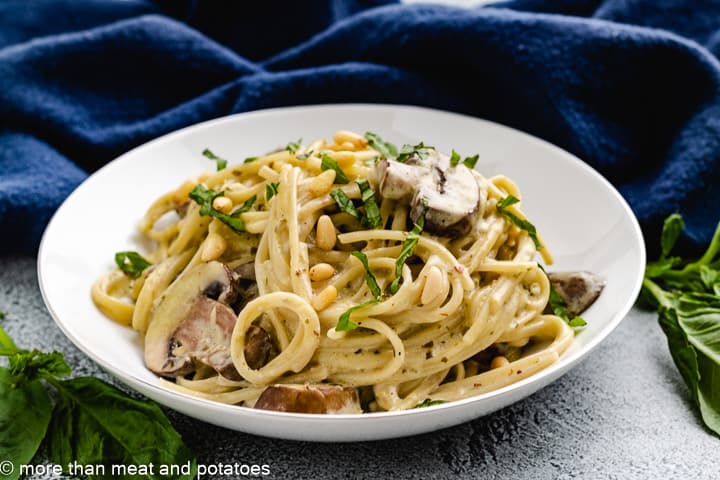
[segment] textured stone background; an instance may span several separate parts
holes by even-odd
[[[200,463],[253,463],[269,465],[273,478],[324,478],[421,479],[427,478],[540,479],[593,478],[612,479],[645,478],[720,479],[720,440],[706,431],[691,407],[689,394],[673,364],[654,314],[634,309],[613,334],[596,349],[582,364],[558,381],[527,399],[486,417],[455,427],[429,434],[386,441],[334,445],[274,440],[227,430],[197,421],[172,411],[166,413],[197,455]],[[114,381],[70,343],[56,326],[44,306],[37,284],[35,258],[0,258],[0,309],[6,313],[5,328],[20,346],[63,352],[77,375],[93,375]]]

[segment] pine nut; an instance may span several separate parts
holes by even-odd
[[[508,359],[504,356],[497,356],[492,359],[492,360],[490,364],[490,368],[493,369],[502,367],[507,365],[510,363]]]
[[[337,290],[335,286],[329,285],[324,289],[316,296],[312,299],[311,303],[314,309],[319,312],[323,310],[332,304],[335,300],[337,296]]]
[[[315,197],[327,194],[333,186],[336,174],[335,170],[330,169],[324,171],[320,174],[314,177],[311,182],[309,188],[310,193]]]
[[[316,230],[316,245],[320,248],[327,251],[331,250],[334,248],[336,241],[336,236],[335,227],[330,217],[326,215],[322,215],[318,220]]]
[[[324,263],[319,263],[310,268],[309,273],[309,277],[311,281],[321,281],[326,280],[330,278],[335,274],[335,270],[330,264]]]
[[[233,207],[233,203],[231,199],[227,197],[223,196],[219,196],[214,199],[212,203],[212,207],[216,210],[227,214],[231,212]]]
[[[333,139],[336,144],[341,145],[345,143],[350,143],[356,148],[361,148],[366,146],[368,142],[364,137],[354,132],[350,131],[338,131],[334,134]]]
[[[224,252],[226,250],[227,244],[223,236],[217,233],[210,233],[206,239],[201,256],[202,261],[207,262],[219,258]]]
[[[426,277],[421,296],[421,302],[423,305],[427,305],[437,298],[437,296],[441,293],[442,281],[442,273],[437,266],[431,266]]]

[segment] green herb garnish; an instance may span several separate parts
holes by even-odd
[[[472,170],[475,166],[479,158],[479,154],[477,154],[471,157],[467,157],[463,160],[463,164]]]
[[[443,400],[431,400],[430,398],[426,398],[423,402],[419,403],[412,408],[422,408],[447,403],[447,401]]]
[[[345,212],[358,219],[360,219],[361,214],[356,208],[351,200],[342,189],[336,189],[330,192],[330,196],[334,199],[341,211]]]
[[[423,211],[412,229],[408,234],[404,242],[400,253],[396,261],[395,272],[395,278],[389,287],[390,294],[395,294],[399,288],[402,275],[403,266],[408,258],[413,254],[419,240],[420,235],[423,230],[425,221],[425,214],[427,210],[427,200],[423,199]]]
[[[361,197],[365,210],[365,215],[360,218],[362,225],[367,228],[375,228],[379,226],[382,221],[379,208],[375,200],[375,193],[366,179],[361,179],[356,181],[361,191]]]
[[[336,331],[343,331],[352,330],[358,327],[358,325],[350,320],[351,314],[356,311],[378,302],[378,299],[372,299],[365,302],[352,307],[339,316],[338,322],[335,328]]]
[[[245,160],[243,162],[244,164],[251,163],[257,160],[260,157],[258,157],[254,156],[256,157],[251,157],[245,158]]]
[[[207,148],[201,153],[206,157],[211,160],[216,161],[216,165],[217,171],[223,170],[227,165],[227,160],[224,159],[216,155],[210,150]]]
[[[296,155],[296,158],[300,160],[305,160],[310,157],[313,153],[313,151],[311,150],[307,152],[299,155]]]
[[[278,193],[278,189],[279,183],[277,182],[271,182],[267,184],[266,185],[266,192],[265,197],[267,202],[274,196]]]
[[[668,257],[683,228],[682,218],[678,215],[671,215],[664,223],[661,239],[661,254],[660,259],[647,265],[643,282],[643,298],[655,306],[659,314],[659,323],[668,340],[669,350],[678,369],[689,389],[706,426],[720,436],[720,337],[720,222],[704,255],[696,261],[685,261]]]
[[[398,162],[405,163],[412,156],[417,156],[420,160],[425,160],[431,155],[435,148],[431,146],[425,146],[423,142],[421,142],[415,146],[407,144],[403,145],[396,159]]]
[[[0,455],[14,467],[9,474],[4,472],[3,478],[18,479],[21,472],[20,466],[32,462],[40,445],[44,444],[50,462],[62,466],[64,473],[69,473],[70,464],[91,465],[105,468],[105,474],[97,478],[110,478],[112,464],[146,466],[151,463],[157,465],[191,465],[190,472],[175,478],[190,479],[195,477],[197,468],[196,459],[158,406],[153,401],[132,399],[114,387],[96,378],[82,377],[63,380],[71,371],[60,352],[45,353],[38,350],[30,351],[18,348],[2,328],[0,328],[0,355],[8,358],[8,368],[0,367]],[[55,391],[50,396],[49,388]]]
[[[334,184],[347,184],[349,181],[346,175],[335,160],[327,154],[323,153],[321,156],[321,169],[322,171],[333,169],[336,173],[335,180]]]
[[[534,225],[526,219],[522,219],[506,208],[521,201],[512,195],[509,195],[497,202],[497,211],[499,212],[519,228],[528,232],[528,233],[538,250],[542,249],[543,247],[538,238],[536,229]]]
[[[237,232],[245,232],[245,225],[242,219],[236,217],[249,210],[256,200],[255,194],[250,198],[239,208],[228,215],[213,208],[212,203],[214,199],[224,195],[224,192],[217,192],[211,189],[207,189],[204,185],[198,183],[189,194],[190,198],[200,205],[200,216],[211,216],[218,219]]]
[[[368,259],[366,255],[362,252],[358,251],[353,251],[351,254],[360,260],[365,270],[365,277],[366,283],[371,292],[376,299],[378,299],[382,296],[382,292],[378,284],[376,279],[369,266]]]
[[[389,142],[385,142],[381,137],[374,133],[370,132],[366,132],[365,137],[367,140],[370,147],[380,153],[383,157],[388,158],[392,158],[397,156],[398,152],[396,146]]]
[[[450,162],[451,166],[457,166],[461,159],[461,157],[459,153],[457,153],[453,148],[452,153],[452,154],[450,158]]]
[[[132,278],[135,279],[139,278],[145,269],[153,265],[138,253],[134,251],[123,251],[115,253],[115,262],[120,270]]]
[[[295,142],[289,142],[286,146],[285,148],[288,152],[293,154],[297,152],[301,145],[302,139],[302,137]]]
[[[359,326],[350,320],[350,316],[353,312],[380,301],[382,297],[382,291],[379,286],[376,279],[369,266],[369,263],[367,257],[363,252],[357,251],[353,251],[351,254],[360,260],[365,270],[365,278],[367,286],[375,298],[350,308],[340,315],[338,322],[335,328],[336,331],[343,331],[355,329]]]

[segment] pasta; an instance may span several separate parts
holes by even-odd
[[[149,208],[138,229],[156,245],[148,255],[118,258],[120,269],[108,273],[91,288],[94,301],[105,315],[144,334],[146,364],[177,390],[214,401],[260,408],[317,413],[353,413],[401,410],[480,395],[526,378],[554,363],[573,340],[574,332],[564,319],[545,312],[552,285],[536,260],[538,252],[548,264],[553,261],[541,238],[518,208],[519,188],[506,176],[486,178],[473,169],[473,157],[460,162],[458,154],[447,156],[421,144],[398,149],[374,135],[338,131],[332,141],[292,142],[287,148],[201,175],[158,198]]]

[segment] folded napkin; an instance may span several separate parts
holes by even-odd
[[[720,211],[720,2],[613,0],[521,0],[470,10],[440,6],[387,4],[381,0],[329,0],[306,2],[84,0],[46,1],[6,0],[0,6],[0,253],[35,252],[45,224],[65,197],[91,172],[130,148],[173,130],[222,115],[276,106],[336,102],[374,102],[416,104],[461,112],[515,127],[557,144],[592,165],[618,187],[639,217],[652,251],[664,216],[675,211],[682,213],[688,226],[683,246],[687,250],[709,241]]]

